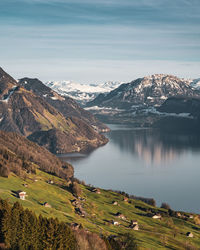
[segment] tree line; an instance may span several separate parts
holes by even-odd
[[[74,234],[70,228],[67,224],[63,222],[59,222],[58,219],[50,218],[49,219],[41,216],[37,217],[31,210],[25,209],[16,201],[13,206],[9,205],[7,201],[0,199],[0,243],[4,245],[5,249],[28,249],[32,250],[51,249],[67,249],[71,250],[76,249],[76,240]]]

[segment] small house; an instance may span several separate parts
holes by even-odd
[[[53,180],[48,180],[47,183],[50,184],[54,184]]]
[[[134,225],[129,226],[130,228],[136,231],[140,230],[139,229],[139,225],[138,224],[134,224]]]
[[[24,183],[23,186],[27,188],[28,186],[28,184]]]
[[[17,194],[18,194],[18,198],[22,199],[20,200],[25,200],[26,198],[26,192],[22,191],[18,191]]]
[[[115,226],[118,226],[119,224],[119,222],[117,221],[112,220],[112,224]]]
[[[187,232],[186,235],[188,237],[193,238],[194,236],[192,232]]]
[[[117,201],[113,201],[112,204],[114,205],[118,205],[118,202]]]
[[[154,219],[161,219],[161,215],[160,214],[156,214],[151,217]]]
[[[131,220],[130,224],[133,225],[138,225],[138,224],[137,220]]]
[[[124,215],[119,212],[118,213],[117,212],[115,216],[123,220],[127,219],[126,218]]]
[[[182,217],[181,213],[179,212],[176,213],[177,217]]]
[[[96,188],[95,188],[91,191],[98,194],[102,194],[101,193],[100,189]]]
[[[128,197],[124,197],[123,200],[123,201],[128,202]]]
[[[189,215],[189,218],[192,219],[195,217],[193,215]]]
[[[51,208],[51,205],[48,203],[46,202],[42,205],[47,208]]]

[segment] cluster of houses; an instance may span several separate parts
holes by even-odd
[[[188,218],[193,219],[194,217],[192,214],[188,215],[183,214],[179,212],[176,212],[176,216],[180,218],[184,219]]]
[[[84,210],[80,201],[85,201],[85,199],[81,199],[81,197],[78,201],[78,199],[71,200],[71,202],[75,209],[75,212],[81,216],[82,217],[86,217],[87,215],[87,214]]]
[[[129,223],[129,228],[134,230],[137,231],[139,230],[139,226],[137,220],[131,220],[130,225]],[[118,212],[116,215],[117,218],[124,220],[126,220],[126,217],[122,214]],[[111,222],[114,226],[118,226],[121,224],[117,221],[113,220]]]
[[[129,227],[130,228],[136,231],[140,230],[139,229],[139,226],[137,221],[135,220],[131,220]],[[125,221],[126,220],[127,220],[126,218],[122,213],[118,212],[115,214],[115,218],[116,216],[117,218]],[[121,224],[117,221],[113,220],[110,222],[115,226],[117,226]]]

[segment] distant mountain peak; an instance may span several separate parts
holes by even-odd
[[[177,96],[188,96],[193,97],[200,94],[200,93],[196,91],[190,86],[192,80],[187,80],[176,76],[165,74],[154,74],[150,76],[146,76],[142,78],[139,78],[127,84],[123,84],[117,88],[107,94],[103,98],[101,95],[101,98],[97,97],[92,102],[88,103],[88,106],[96,106],[118,108],[129,108],[133,105],[137,105],[158,106],[162,104],[168,97]]]

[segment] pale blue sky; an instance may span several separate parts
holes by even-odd
[[[1,50],[0,65],[15,77],[19,78],[24,76],[37,77],[43,80],[57,80],[68,79],[84,83],[97,82],[112,80],[129,81],[137,77],[157,73],[164,73],[175,74],[181,77],[195,78],[200,77],[200,0],[100,0],[99,0],[0,0],[0,46]]]

